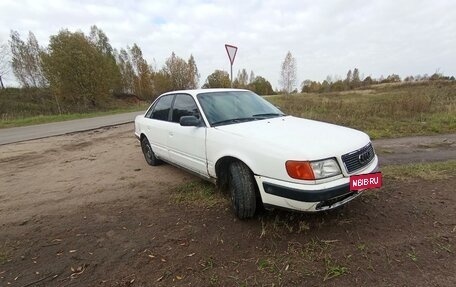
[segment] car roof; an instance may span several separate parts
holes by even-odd
[[[213,88],[209,89],[201,89],[183,90],[179,90],[167,92],[162,95],[173,94],[182,93],[189,94],[193,96],[196,96],[197,94],[204,93],[220,92],[235,91],[249,91],[244,89],[223,88],[222,88]]]

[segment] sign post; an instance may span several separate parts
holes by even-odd
[[[237,51],[238,48],[234,46],[227,44],[225,44],[225,48],[227,52],[230,62],[231,72],[231,76],[230,80],[231,84],[231,87],[233,87],[233,65]]]

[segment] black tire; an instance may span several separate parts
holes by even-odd
[[[237,161],[230,164],[229,169],[229,189],[231,200],[235,215],[240,219],[244,219],[251,218],[254,216],[256,209],[256,184],[252,173],[248,167],[242,162]]]
[[[145,159],[148,164],[152,166],[156,166],[160,164],[161,162],[155,155],[147,138],[145,137],[143,137],[141,141],[141,145],[142,151],[144,155]]]

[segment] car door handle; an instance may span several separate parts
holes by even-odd
[[[173,136],[174,135],[173,132],[169,132],[169,136]]]

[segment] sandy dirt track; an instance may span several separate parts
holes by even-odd
[[[1,199],[6,198],[0,205],[2,212],[1,223],[24,220],[38,214],[51,214],[63,211],[69,211],[87,204],[129,198],[131,189],[137,187],[147,192],[147,190],[169,185],[178,184],[191,177],[184,172],[169,166],[158,169],[151,174],[143,159],[138,142],[132,133],[132,124],[129,124],[81,133],[1,146],[1,171],[0,175],[2,183]]]
[[[333,286],[456,286],[456,212],[455,175],[437,182],[388,182],[380,192],[367,194],[340,210],[316,215],[300,214],[280,211],[262,212],[253,220],[241,222],[234,219],[227,200],[222,206],[208,207],[175,204],[169,199],[175,187],[199,180],[189,174],[169,165],[150,167],[144,161],[138,142],[134,137],[132,123],[91,131],[0,146],[0,286],[282,286],[322,285]],[[384,164],[451,159],[456,159],[456,134],[377,141],[375,146]],[[341,274],[329,279],[327,275],[338,268]]]

